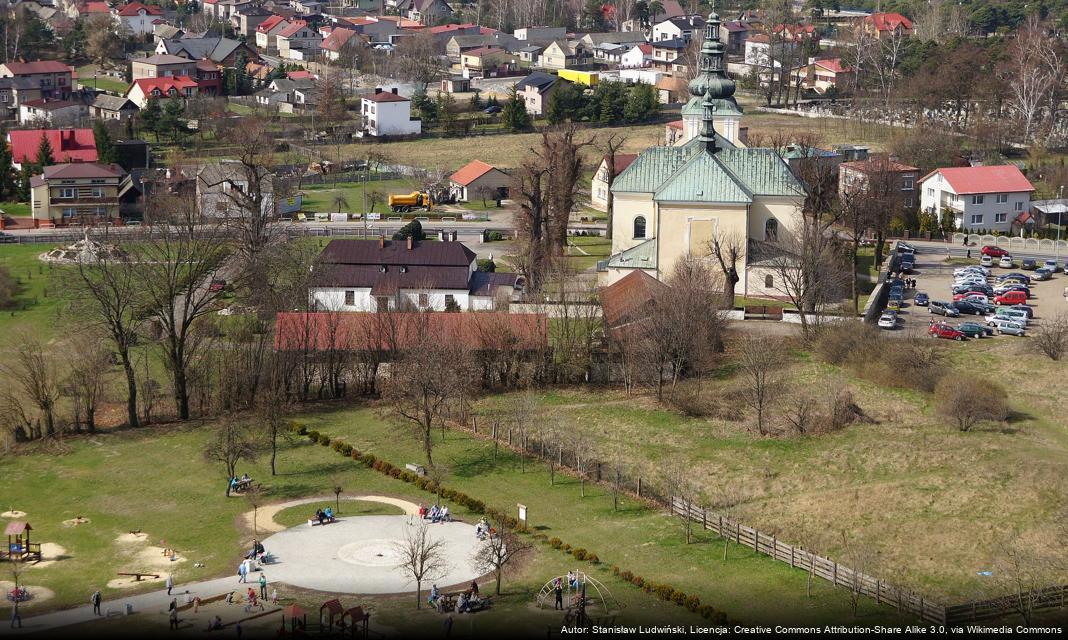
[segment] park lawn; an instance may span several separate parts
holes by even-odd
[[[835,433],[805,437],[759,437],[749,427],[749,421],[689,417],[659,406],[647,395],[629,396],[618,390],[554,392],[544,403],[540,421],[589,440],[599,460],[623,459],[631,474],[641,474],[652,486],[665,487],[664,469],[673,461],[690,470],[702,504],[738,503],[730,512],[744,523],[789,542],[807,547],[846,563],[860,544],[873,550],[866,571],[945,603],[963,602],[990,592],[977,572],[989,569],[998,557],[998,549],[1016,527],[1026,540],[1050,539],[1058,529],[1057,511],[1067,486],[1064,472],[1068,463],[1068,432],[1057,419],[1059,399],[1068,393],[1068,384],[1055,374],[1056,363],[1020,351],[1018,343],[991,339],[967,344],[969,353],[952,353],[962,368],[1013,372],[1002,383],[1009,389],[1024,389],[1035,376],[1052,375],[1056,386],[1040,394],[1009,394],[1016,412],[1006,428],[981,428],[965,434],[935,412],[928,394],[891,389],[869,383],[840,368],[816,363],[803,352],[783,366],[774,383],[777,397],[787,398],[794,389],[847,389],[873,422],[853,425]],[[742,382],[730,373],[702,381],[702,392],[710,397],[736,398]],[[484,400],[479,409],[486,424],[508,406],[502,396]],[[1064,550],[1043,546],[1043,552],[1055,560]],[[571,403],[562,403],[559,396],[569,394]]]
[[[60,316],[64,302],[60,291],[63,280],[73,272],[77,278],[76,270],[69,267],[52,265],[39,260],[38,256],[52,249],[53,245],[43,244],[0,244],[0,267],[6,268],[12,277],[16,279],[20,288],[15,300],[16,306],[12,309],[0,310],[0,333],[10,337],[25,331],[45,340],[51,339],[61,332]]]
[[[620,510],[614,512],[611,490],[586,483],[586,497],[582,499],[578,480],[558,474],[553,485],[546,465],[530,461],[521,466],[517,457],[502,447],[495,461],[493,443],[464,432],[435,433],[434,461],[449,470],[446,485],[485,501],[488,506],[514,513],[516,503],[527,504],[530,524],[541,532],[597,554],[605,566],[615,565],[656,582],[669,583],[736,618],[766,622],[813,622],[849,619],[848,593],[817,582],[811,599],[805,596],[806,573],[731,545],[727,562],[723,562],[721,541],[697,531],[694,544],[685,544],[681,523],[635,499],[623,497]],[[393,424],[373,408],[311,413],[296,418],[308,427],[399,465],[425,461],[408,426]],[[902,620],[897,612],[870,602],[860,603],[861,618],[867,622]]]
[[[306,212],[336,212],[338,208],[334,201],[335,195],[342,194],[347,202],[347,206],[342,206],[342,211],[359,212],[363,209],[364,183],[360,182],[343,183],[305,186],[302,190],[303,194],[302,208]],[[419,188],[419,183],[413,179],[397,179],[395,180],[375,180],[367,183],[367,192],[378,191],[382,196],[374,209],[382,214],[388,211],[388,194],[403,193],[407,194]]]
[[[98,67],[94,64],[89,64],[78,68],[77,71],[79,84],[84,87],[93,87],[122,96],[129,89],[129,84],[110,76],[101,75],[94,80],[93,73]]]
[[[339,503],[328,496],[322,503],[312,503],[285,508],[274,515],[272,520],[288,528],[300,525],[306,526],[308,520],[314,516],[315,508],[333,507],[336,517],[352,517],[372,515],[404,515],[404,511],[399,507],[389,504],[360,500],[350,500],[342,497]]]
[[[3,211],[7,215],[14,217],[28,217],[32,215],[30,203],[24,202],[0,202],[0,211]]]
[[[577,271],[585,271],[595,268],[598,262],[606,259],[611,255],[612,240],[601,236],[568,236],[566,249],[568,258],[568,266]]]

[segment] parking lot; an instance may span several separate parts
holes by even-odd
[[[915,255],[915,265],[912,273],[904,274],[902,278],[912,278],[917,281],[915,289],[906,287],[902,307],[898,313],[898,321],[893,333],[900,335],[926,335],[933,320],[939,322],[944,321],[954,328],[964,322],[977,322],[986,326],[985,316],[962,314],[958,317],[944,317],[929,311],[929,306],[915,305],[914,300],[917,293],[926,293],[933,302],[949,302],[953,300],[952,288],[954,280],[954,270],[970,265],[979,265],[981,247],[973,247],[971,260],[956,256],[950,256],[948,250],[921,245]],[[999,268],[997,258],[990,270],[990,284],[997,286],[995,280],[997,276],[1009,273],[1021,273],[1033,277],[1030,284],[1031,296],[1026,303],[1032,308],[1033,316],[1026,328],[1026,333],[1034,332],[1043,320],[1068,311],[1068,302],[1063,295],[1068,283],[1068,278],[1063,271],[1064,255],[1058,259],[1058,265],[1062,267],[1050,280],[1038,281],[1033,280],[1034,271],[1020,269],[1022,257],[1037,258],[1039,267],[1045,259],[1055,257],[1051,255],[1030,254],[1026,256],[1013,256],[1016,268]],[[1007,340],[1027,340],[1026,336],[1022,338],[1010,335],[998,335],[996,331],[992,339]]]

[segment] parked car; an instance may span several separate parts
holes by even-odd
[[[971,293],[969,292],[981,293],[987,296],[988,298],[993,296],[994,294],[993,288],[988,285],[978,285],[973,284],[969,285],[961,285],[952,287],[952,292],[954,295],[964,293]]]
[[[1015,291],[1022,292],[1029,299],[1031,294],[1030,288],[1025,285],[1017,283],[1003,285],[994,289],[995,296]]]
[[[484,113],[489,114],[494,114],[502,112],[502,107],[495,105],[490,105],[483,110]]]
[[[1015,290],[1011,290],[995,296],[994,301],[995,305],[1010,305],[1025,304],[1028,298],[1027,292]]]
[[[894,329],[897,324],[897,314],[889,311],[883,313],[878,320],[878,326],[883,329]]]
[[[960,310],[953,304],[955,303],[940,301],[930,301],[928,307],[929,313],[942,315],[948,317],[960,317]]]
[[[1057,273],[1058,269],[1057,261],[1052,259],[1046,259],[1042,264],[1041,268],[1047,269],[1052,273]]]
[[[928,334],[932,337],[962,341],[965,339],[965,334],[959,330],[945,323],[935,323],[930,326]]]
[[[993,258],[988,255],[983,255],[980,259],[979,266],[986,267],[993,267]]]
[[[929,302],[929,295],[923,292],[919,292],[915,294],[912,302],[918,306],[927,306]]]
[[[227,281],[222,279],[216,279],[211,282],[209,287],[209,291],[214,293],[222,291],[226,288]]]
[[[1012,272],[1000,275],[995,279],[999,282],[1007,280],[1019,280],[1028,283],[1032,277],[1029,275],[1017,272]]]
[[[999,258],[1008,255],[1008,251],[1000,247],[992,245],[987,245],[981,248],[981,254],[985,256],[989,256],[995,258]]]
[[[1044,281],[1052,279],[1052,271],[1047,268],[1043,267],[1036,270],[1034,275],[1034,279],[1038,281]]]
[[[992,317],[996,319],[999,318],[1007,318],[1024,326],[1027,326],[1030,322],[1030,317],[1027,313],[1017,309],[1006,307],[996,309]]]
[[[1025,304],[1019,305],[1013,305],[1005,310],[1016,310],[1024,313],[1029,321],[1031,319],[1034,317],[1034,311],[1033,307]]]
[[[1036,259],[1026,258],[1022,259],[1020,268],[1024,270],[1034,270],[1038,268]]]
[[[961,314],[982,315],[992,314],[997,309],[994,305],[976,300],[969,300],[965,299],[953,303],[953,305]]]
[[[954,294],[953,299],[954,303],[961,301],[971,301],[973,300],[985,303],[989,301],[989,299],[985,294],[976,292],[968,292],[964,293]]]
[[[902,305],[902,300],[899,298],[890,298],[887,303],[887,309],[895,312],[900,310]]]
[[[897,244],[897,251],[900,253],[917,253],[916,248],[909,243],[900,240]]]
[[[1013,258],[1009,255],[1005,255],[1000,258],[998,265],[1001,268],[1015,268],[1016,264]]]
[[[994,329],[988,326],[985,326],[976,322],[965,322],[958,324],[957,329],[966,336],[970,338],[980,338],[994,335]]]
[[[958,268],[954,270],[954,276],[956,277],[968,274],[975,274],[984,277],[988,276],[990,273],[990,269],[980,266],[967,266],[969,267]]]
[[[1013,335],[1021,337],[1025,336],[1025,329],[1023,325],[1008,319],[1001,318],[993,320],[990,324],[999,334],[1009,335]]]
[[[906,273],[910,273],[914,270],[915,264],[914,258],[913,260],[910,254],[904,254],[904,256],[901,260],[899,266],[901,272]]]

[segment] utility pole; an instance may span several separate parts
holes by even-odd
[[[1064,210],[1063,197],[1064,185],[1060,185],[1058,193],[1058,201],[1057,205],[1058,209],[1058,217],[1057,238],[1055,242],[1055,260],[1059,258],[1059,248],[1062,218]]]

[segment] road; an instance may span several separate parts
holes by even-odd
[[[1007,250],[1016,258],[1033,258],[1043,260],[1051,258],[1068,258],[1068,241],[1064,240],[1060,241],[1059,249],[1053,246],[1057,243],[1042,241],[1047,242],[1046,246],[1022,246],[1025,240],[1018,238],[1013,238],[1007,242],[1003,240],[1001,246]],[[960,258],[967,258],[970,248],[972,258],[978,261],[982,245],[974,243],[967,247],[961,243],[949,243],[942,241],[916,241],[911,240],[905,241],[915,246],[921,254],[930,252]]]

